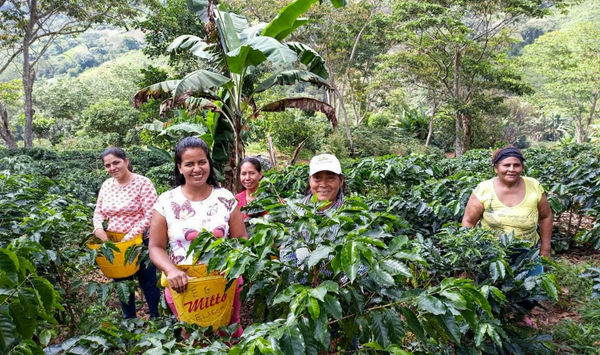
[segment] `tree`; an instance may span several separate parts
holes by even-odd
[[[228,175],[226,185],[233,186],[237,178],[235,171],[244,155],[244,146],[242,138],[242,130],[248,119],[264,112],[278,112],[290,108],[323,112],[335,128],[337,121],[334,108],[322,101],[307,97],[297,97],[281,99],[258,108],[254,100],[254,96],[276,85],[290,85],[298,83],[309,83],[322,88],[329,88],[324,60],[310,47],[298,42],[281,43],[283,39],[308,20],[297,18],[318,0],[297,0],[282,9],[279,15],[268,24],[260,23],[251,27],[246,18],[230,12],[215,0],[188,2],[188,9],[203,18],[205,37],[201,38],[195,35],[178,36],[168,48],[172,51],[188,51],[219,69],[219,73],[202,69],[190,73],[181,80],[170,80],[144,88],[135,95],[134,104],[137,108],[150,98],[160,98],[166,94],[171,96],[165,103],[165,107],[173,108],[182,106],[191,111],[208,111],[206,118],[208,132],[202,136],[213,149],[215,160],[226,163]],[[267,62],[276,63],[279,70],[257,85],[252,75],[260,65]],[[291,69],[291,64],[298,62],[303,69]],[[344,5],[345,1],[333,1],[336,6]]]
[[[203,34],[203,22],[195,13],[188,11],[185,1],[177,0],[166,0],[162,5],[158,6],[143,20],[135,20],[134,24],[136,28],[142,30],[145,34],[146,45],[142,50],[144,54],[151,58],[158,58],[167,54],[167,48],[174,39],[181,35],[192,33],[197,34]],[[180,71],[194,70],[198,65],[198,58],[187,55],[183,53],[171,51],[169,53],[169,65]]]
[[[82,113],[94,100],[94,92],[90,86],[78,78],[65,77],[51,83],[46,81],[42,81],[41,85],[36,86],[33,97],[36,112],[41,114],[46,117],[52,117],[56,120],[53,126],[53,132],[57,135],[68,135],[77,131],[80,127],[80,117]]]
[[[21,66],[21,71],[24,94],[25,134],[25,147],[30,148],[33,144],[33,118],[34,114],[32,93],[36,75],[35,67],[56,39],[62,36],[76,35],[85,31],[95,24],[104,23],[123,24],[125,20],[135,16],[138,12],[139,6],[152,3],[154,0],[135,0],[125,1],[113,0],[77,1],[55,0],[42,1],[34,0],[0,0],[0,17],[2,25],[0,31],[0,75],[12,64]]]
[[[576,139],[579,143],[587,141],[592,123],[600,114],[600,44],[598,40],[600,36],[600,25],[594,22],[587,22],[562,30],[548,33],[538,38],[532,45],[525,47],[522,59],[530,78],[537,77],[542,80],[534,81],[539,101],[544,113],[548,115],[562,114],[571,118],[575,127]]]
[[[310,11],[311,21],[292,35],[313,48],[323,54],[334,95],[331,99],[332,105],[337,108],[338,115],[344,118],[346,135],[351,147],[351,153],[354,154],[354,146],[350,126],[352,120],[355,125],[359,125],[373,109],[377,101],[377,91],[370,90],[379,56],[387,52],[394,42],[386,38],[384,28],[388,25],[384,20],[384,13],[388,5],[385,1],[373,0],[355,2],[352,6],[340,10],[324,7],[320,7]]]
[[[95,135],[105,136],[108,143],[112,145],[122,145],[136,143],[135,130],[135,126],[138,120],[139,112],[132,107],[130,102],[126,100],[110,99],[106,100],[102,100],[86,108],[82,113],[83,131],[90,136],[97,136]]]
[[[22,96],[22,90],[19,88],[22,87],[20,80],[16,79],[5,83],[0,83],[0,135],[9,149],[19,149],[10,127],[9,114],[9,107],[16,106]]]
[[[511,65],[506,55],[514,40],[508,26],[523,18],[530,17],[541,17],[549,13],[548,3],[562,5],[563,0],[549,2],[540,0],[510,0],[490,1],[468,0],[464,1],[446,0],[406,0],[397,2],[392,5],[390,35],[398,41],[398,50],[389,56],[389,60],[407,76],[409,80],[429,93],[428,97],[435,97],[438,101],[431,106],[439,106],[441,100],[453,112],[455,123],[455,149],[458,157],[470,147],[473,121],[486,111],[500,104],[504,96],[510,93],[520,95],[531,90]]]

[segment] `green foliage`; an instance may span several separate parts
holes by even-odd
[[[441,246],[431,240],[411,239],[401,233],[410,227],[404,219],[396,215],[398,204],[393,202],[374,214],[373,206],[358,198],[349,198],[341,209],[318,214],[319,203],[298,204],[298,200],[289,200],[283,205],[279,204],[277,195],[269,195],[267,184],[263,182],[261,198],[255,201],[270,213],[250,225],[250,241],[196,239],[192,246],[194,254],[211,268],[227,271],[228,280],[244,275],[245,279],[255,280],[245,296],[255,300],[255,324],[247,329],[242,340],[232,349],[233,353],[245,353],[258,346],[270,345],[273,351],[311,353],[328,350],[333,342],[342,348],[352,349],[354,339],[369,348],[384,349],[395,344],[413,353],[433,354],[450,344],[458,349],[474,348],[482,354],[521,349],[538,353],[550,353],[547,343],[537,341],[530,345],[520,339],[528,336],[516,324],[515,315],[523,312],[513,305],[524,300],[556,299],[557,284],[551,275],[524,277],[535,261],[534,251],[516,261],[512,269],[500,260],[522,243],[508,238],[498,242],[492,233],[479,230],[447,231],[435,236]],[[304,259],[290,258],[289,251],[304,248],[312,253]]]
[[[368,126],[374,128],[384,128],[388,126],[392,120],[392,114],[388,112],[380,112],[369,116],[368,121]]]
[[[253,25],[244,17],[234,13],[225,5],[203,1],[196,3],[188,2],[189,11],[202,19],[209,33],[187,32],[174,39],[167,49],[171,53],[190,53],[195,60],[207,61],[213,70],[199,69],[187,74],[183,79],[164,81],[147,87],[139,91],[134,98],[134,105],[138,107],[151,98],[169,97],[169,109],[183,107],[189,117],[197,116],[196,112],[202,111],[208,133],[202,137],[211,138],[210,146],[215,160],[224,167],[221,171],[226,174],[226,185],[235,187],[238,177],[234,172],[244,155],[244,149],[242,129],[248,121],[248,114],[252,109],[252,117],[261,112],[280,112],[289,107],[310,111],[319,111],[325,114],[333,126],[338,125],[334,109],[327,103],[308,97],[281,99],[257,108],[253,96],[276,85],[289,85],[305,83],[328,88],[327,73],[323,66],[324,60],[311,48],[299,42],[284,43],[280,42],[305,21],[297,18],[316,0],[296,0],[283,7],[279,15],[268,24],[262,23]],[[258,82],[254,71],[268,64],[276,65],[276,72]],[[342,6],[346,2],[334,1],[334,7]],[[288,70],[291,64],[300,66],[296,69]]]
[[[304,149],[314,152],[320,149],[324,138],[331,129],[326,119],[318,115],[317,116],[294,110],[270,115],[269,122],[269,131],[277,148],[289,154],[293,152],[300,143],[305,142]]]
[[[197,66],[197,60],[194,58],[182,53],[168,52],[167,47],[178,36],[191,33],[200,34],[204,33],[202,20],[188,9],[185,2],[172,0],[169,0],[160,4],[156,4],[149,16],[143,20],[138,20],[134,21],[135,27],[145,32],[147,45],[143,49],[144,54],[151,58],[156,58],[169,53],[169,64],[183,72],[189,72]],[[166,78],[157,80],[149,80],[145,86],[166,80]]]
[[[590,126],[600,113],[598,98],[600,87],[597,82],[600,75],[600,65],[597,59],[600,47],[595,40],[600,34],[600,26],[595,22],[586,22],[562,30],[551,32],[538,38],[534,44],[526,47],[523,51],[523,63],[530,77],[539,78],[536,83],[537,95],[546,113],[550,114],[556,111],[571,118],[575,128],[576,138],[578,143],[586,142],[591,135],[592,131]]]
[[[427,114],[425,109],[422,107],[418,109],[405,108],[402,113],[393,123],[395,127],[399,128],[401,132],[405,133],[406,135],[414,137],[422,141],[426,140],[429,129],[429,125],[430,119]]]
[[[470,148],[473,124],[487,112],[492,112],[501,104],[503,96],[510,93],[521,95],[532,91],[508,59],[506,52],[514,42],[508,26],[522,16],[541,17],[549,13],[548,9],[541,6],[541,0],[536,1],[534,6],[530,1],[489,2],[484,4],[478,1],[467,1],[453,2],[450,7],[447,1],[430,0],[426,1],[401,1],[392,3],[390,15],[386,18],[390,24],[390,37],[403,46],[403,50],[387,55],[382,67],[395,71],[402,71],[404,78],[422,88],[429,106],[442,107],[449,111],[454,120],[456,149],[459,155]],[[555,1],[558,5],[564,1]]]
[[[59,293],[48,280],[38,275],[34,262],[41,256],[49,257],[45,249],[39,243],[21,238],[12,241],[6,248],[0,248],[0,350],[4,353],[42,353],[42,347],[48,344],[48,336],[45,330],[57,324],[54,314],[57,309],[62,309],[60,303],[62,299]]]
[[[298,199],[304,194],[308,177],[307,165],[290,166],[279,172],[269,171],[261,182],[259,197],[246,209],[269,212],[248,225],[250,240],[197,238],[191,251],[212,269],[225,270],[229,280],[241,275],[249,282],[243,296],[245,301],[254,300],[254,324],[246,328],[242,341],[230,347],[225,345],[236,325],[217,335],[194,326],[184,326],[192,341],[181,341],[178,324],[168,321],[118,323],[118,313],[103,305],[114,295],[125,299],[134,290],[132,283],[109,284],[84,279],[96,254],[82,246],[91,229],[89,218],[100,182],[106,178],[98,164],[100,151],[82,151],[61,153],[35,148],[27,156],[1,150],[0,172],[0,246],[6,248],[17,235],[22,243],[36,241],[43,252],[31,252],[29,267],[56,287],[63,300],[54,317],[59,323],[71,325],[75,337],[62,344],[72,352],[142,352],[154,348],[183,353],[251,353],[257,349],[308,354],[354,348],[356,341],[363,351],[405,352],[415,354],[486,354],[513,353],[550,354],[549,338],[519,324],[528,311],[522,307],[523,302],[556,301],[561,291],[552,272],[556,265],[546,262],[546,274],[530,277],[528,273],[537,261],[537,250],[518,252],[523,242],[480,229],[458,229],[452,226],[461,219],[466,201],[477,183],[492,176],[489,150],[474,150],[455,160],[419,155],[366,158],[344,164],[347,200],[341,209],[319,213],[316,200],[304,206]],[[526,149],[527,173],[537,177],[547,187],[575,181],[581,186],[572,190],[548,189],[550,198],[578,200],[577,189],[585,188],[589,196],[595,196],[593,179],[584,178],[595,171],[597,151],[590,145],[571,145],[555,151]],[[156,182],[159,189],[166,189],[173,167],[168,157],[139,148],[127,149],[134,165]],[[557,273],[558,279],[577,283],[582,295],[594,289],[598,276],[593,267],[580,279],[578,271]],[[57,328],[49,323],[43,337],[40,330],[31,337],[36,347],[57,335]],[[87,166],[96,180],[84,182],[70,177],[75,166]],[[561,340],[584,331],[584,326],[563,326],[557,333]],[[0,254],[0,280],[15,273]],[[290,258],[287,251],[305,248],[312,253],[303,260]],[[581,344],[568,343],[584,351],[594,337],[582,336]],[[108,242],[100,252],[110,259],[112,247]],[[596,213],[593,207],[581,207],[577,213]],[[580,158],[593,163],[578,171]],[[595,313],[590,308],[588,326],[592,326]],[[15,346],[29,346],[30,342],[16,340]],[[11,329],[8,321],[0,323],[0,329]],[[130,250],[130,258],[141,251]],[[78,170],[76,178],[86,178]]]
[[[146,177],[152,180],[156,189],[159,194],[168,190],[173,187],[175,182],[174,167],[174,163],[169,162],[162,165],[156,166],[148,170]]]
[[[403,155],[408,155],[414,153],[429,154],[436,155],[441,158],[444,153],[435,147],[427,147],[419,140],[406,135],[403,131],[394,127],[378,128],[368,127],[361,125],[352,128],[352,134],[355,146],[357,151],[356,156],[363,158],[383,156],[392,154]]]
[[[117,100],[105,100],[91,105],[82,112],[83,130],[87,135],[96,135],[100,136],[105,140],[107,145],[121,146],[134,144],[139,142],[135,129],[135,125],[138,120],[138,112],[133,108],[129,102]]]
[[[556,329],[554,335],[557,341],[565,345],[561,347],[567,352],[572,354],[591,355],[598,355],[598,348],[597,343],[600,339],[598,335],[600,330],[600,325],[596,324],[590,325],[585,325],[576,322],[570,319],[567,319],[556,325]]]
[[[350,158],[349,149],[349,143],[346,134],[344,130],[339,128],[332,132],[326,139],[322,147],[321,151],[329,153],[334,155],[341,161],[345,160]]]

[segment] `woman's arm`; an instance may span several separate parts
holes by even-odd
[[[167,242],[168,242],[166,218],[154,209],[149,233],[150,237],[148,246],[150,258],[154,265],[157,267],[167,275],[167,279],[172,289],[179,293],[184,292],[187,288],[188,279],[186,273],[178,269],[171,261],[166,251]]]
[[[244,222],[244,218],[240,210],[240,206],[236,206],[234,210],[231,213],[229,221],[229,231],[230,237],[235,238],[239,238],[248,239],[248,235],[245,226]]]
[[[130,231],[124,236],[123,241],[131,239],[140,234],[144,233],[150,226],[153,213],[153,207],[157,200],[157,195],[155,187],[149,179],[142,177],[142,183],[140,187],[139,199],[140,207],[140,211],[143,215],[143,218],[133,225]]]
[[[537,205],[539,217],[538,218],[538,222],[540,229],[541,244],[540,251],[540,255],[550,258],[551,240],[553,225],[553,218],[552,211],[550,207],[547,199],[546,194],[542,194],[541,198]]]
[[[474,228],[477,224],[484,212],[484,207],[482,203],[478,200],[474,194],[471,194],[469,200],[465,209],[465,213],[462,220],[462,227]]]
[[[102,184],[101,188],[98,195],[97,202],[94,212],[93,217],[93,223],[94,227],[93,234],[97,237],[104,241],[108,241],[109,239],[106,233],[103,228],[103,223],[108,217],[103,213],[102,208],[103,204],[104,184]]]

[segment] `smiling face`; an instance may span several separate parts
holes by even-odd
[[[255,192],[258,187],[260,180],[263,176],[262,172],[259,172],[253,164],[249,162],[245,162],[247,163],[242,164],[240,171],[240,179],[243,186],[251,193]]]
[[[105,169],[109,175],[117,180],[122,180],[126,177],[129,172],[128,168],[129,162],[129,158],[123,159],[118,157],[112,154],[108,154],[102,159]]]
[[[179,171],[185,179],[185,184],[190,186],[201,187],[205,185],[209,175],[210,169],[210,164],[204,150],[200,148],[188,148],[181,155],[181,162],[178,166]]]
[[[509,183],[513,183],[518,181],[523,171],[523,164],[518,158],[514,157],[508,157],[498,162],[494,167],[495,172],[500,179],[504,182]]]
[[[317,200],[321,202],[326,201],[334,202],[337,196],[337,195],[343,184],[344,179],[339,175],[333,172],[329,171],[321,171],[316,173],[309,177],[309,183],[311,191],[313,195],[317,195]]]

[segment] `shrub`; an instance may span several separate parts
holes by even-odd
[[[393,115],[391,113],[387,112],[381,112],[379,113],[373,114],[369,116],[368,121],[368,126],[372,128],[384,128],[388,126],[392,120],[393,119]]]
[[[362,126],[353,127],[352,132],[353,141],[357,152],[357,157],[375,157],[393,154],[402,155],[408,155],[413,153],[432,154],[439,156],[441,158],[445,156],[439,148],[433,147],[427,147],[420,141],[414,138],[408,137],[402,133],[400,129],[392,127],[382,128],[373,128]]]
[[[174,163],[171,162],[150,168],[145,175],[147,177],[153,182],[156,189],[159,194],[168,190],[173,187],[175,182],[174,171]]]
[[[311,114],[296,110],[270,115],[269,131],[277,148],[287,153],[292,153],[297,146],[303,141],[305,141],[304,149],[311,151],[315,151],[319,149],[323,143],[325,135],[331,131],[331,126],[327,120],[320,115]]]

